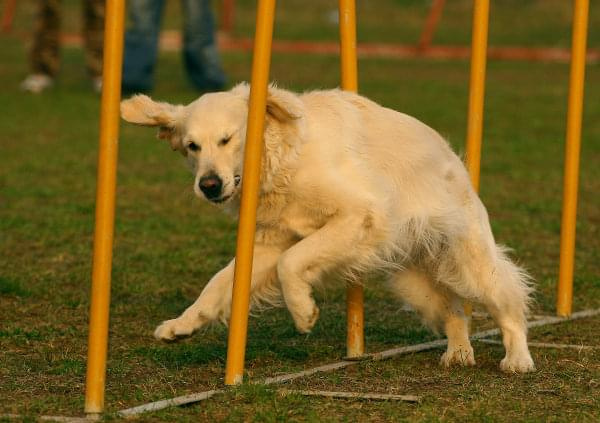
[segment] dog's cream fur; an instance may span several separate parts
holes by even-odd
[[[432,328],[446,332],[449,346],[440,361],[445,365],[475,363],[462,300],[483,304],[501,328],[506,354],[499,367],[506,372],[527,372],[535,369],[527,346],[525,315],[531,290],[526,274],[506,257],[505,249],[495,243],[485,208],[472,187],[464,165],[438,133],[416,119],[381,106],[361,96],[340,90],[316,91],[299,95],[273,86],[269,88],[251,289],[252,303],[276,303],[281,294],[299,332],[309,332],[320,314],[312,296],[312,289],[327,273],[338,272],[351,282],[369,270],[385,270],[392,291],[418,311]],[[215,201],[221,207],[235,213],[239,205],[239,177],[242,173],[249,85],[241,84],[227,92],[207,94],[185,107],[158,103],[142,95],[121,102],[122,118],[135,124],[159,127],[159,135],[187,157],[196,175],[194,189],[198,196],[204,197],[198,186],[203,175],[217,174],[223,182],[222,194]],[[227,321],[230,313],[233,261],[211,279],[195,303],[176,319],[165,321],[155,331],[156,338],[167,341],[188,336],[213,320]]]

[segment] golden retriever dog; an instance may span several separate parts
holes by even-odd
[[[473,365],[475,361],[468,334],[468,321],[463,310],[464,300],[485,306],[501,329],[506,353],[499,366],[505,372],[527,372],[535,370],[526,339],[526,314],[532,289],[526,273],[507,258],[504,247],[495,244],[486,210],[472,186],[464,164],[437,132],[414,118],[379,105],[359,95],[335,89],[297,94],[271,85],[268,94],[251,290],[252,304],[284,302],[299,332],[310,332],[320,313],[311,293],[315,284],[328,282],[324,276],[333,272],[352,282],[369,271],[385,271],[391,291],[414,308],[432,329],[444,332],[448,339],[447,351],[441,357],[442,365]],[[186,157],[195,173],[194,193],[235,215],[239,205],[249,92],[249,85],[243,83],[226,92],[205,94],[187,106],[157,102],[141,94],[121,102],[122,119],[138,125],[158,127],[158,136]],[[163,322],[155,331],[156,339],[167,341],[189,336],[213,320],[227,321],[230,313],[234,265],[232,261],[209,281],[196,301],[177,318]]]

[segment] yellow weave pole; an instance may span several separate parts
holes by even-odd
[[[355,0],[339,0],[339,20],[340,42],[341,74],[341,79],[342,89],[353,92],[357,92],[358,88],[358,81],[356,41],[356,15]]]
[[[104,402],[110,294],[115,207],[116,172],[118,149],[119,117],[119,105],[121,90],[121,79],[123,48],[124,14],[124,0],[108,0],[106,4],[103,70],[103,86],[101,104],[99,148],[93,262],[86,384],[85,414],[97,414],[104,411]]]
[[[480,167],[482,135],[485,86],[486,62],[488,29],[489,13],[489,0],[474,0],[474,7],[471,54],[471,62],[469,96],[468,116],[466,148],[467,152],[466,156],[467,168],[469,172],[473,186],[479,192],[480,174]]]
[[[466,146],[466,165],[470,175],[472,184],[475,190],[479,192],[480,178],[481,146],[482,142],[484,100],[488,30],[489,14],[489,0],[474,0],[474,7],[472,31],[471,61],[470,76],[467,131]],[[472,307],[471,303],[465,303],[465,313],[470,316],[472,312]]]
[[[571,58],[566,137],[564,177],[560,254],[559,280],[557,291],[557,315],[562,316],[569,316],[572,311],[573,281],[576,227],[576,220],[581,132],[586,54],[586,45],[589,4],[588,0],[575,0],[574,8]]]
[[[340,57],[341,57],[341,81],[342,89],[354,92],[358,90],[357,65],[356,38],[356,13],[355,0],[339,0]],[[363,287],[358,284],[353,284],[348,286],[347,291],[347,358],[357,358],[364,355],[364,296]]]
[[[231,314],[226,367],[225,385],[239,385],[243,380],[243,376],[248,320],[251,278],[259,184],[264,125],[268,87],[275,5],[275,0],[259,0],[258,4],[254,45],[251,83],[244,162],[242,191],[237,241]]]

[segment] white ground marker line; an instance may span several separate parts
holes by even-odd
[[[278,390],[279,393],[283,395],[297,394],[307,396],[315,396],[335,398],[365,399],[376,400],[396,400],[408,402],[420,402],[421,397],[413,395],[402,395],[392,394],[374,393],[352,392],[327,391],[315,390],[305,390],[283,389],[284,388]]]
[[[600,349],[600,346],[593,346],[570,344],[558,344],[554,343],[532,342],[528,342],[529,347],[539,348],[562,349],[585,350],[591,350]],[[478,342],[489,344],[498,345],[502,345],[502,342],[498,340],[484,339],[478,339]]]
[[[131,408],[116,413],[121,416],[133,416],[150,411],[155,411],[169,407],[198,402],[211,397],[218,393],[224,392],[224,390],[213,390],[198,393],[150,403]],[[264,379],[262,383],[267,385],[285,382],[321,372],[336,370],[360,363],[362,361],[341,361],[298,372],[268,378]],[[392,357],[398,355],[428,350],[445,346],[447,342],[446,338],[425,343],[396,348],[366,355],[366,357],[376,361]],[[600,315],[600,309],[594,309],[577,312],[566,318],[549,316],[527,323],[528,328],[560,323],[598,315]],[[500,334],[500,329],[491,329],[484,331],[478,332],[470,336],[473,340],[485,338]]]
[[[84,417],[77,417],[59,416],[55,416],[44,415],[35,417],[36,421],[49,421],[53,422],[74,423],[88,423],[93,422],[98,420],[96,419],[91,419]],[[15,419],[23,420],[27,415],[9,414],[0,414],[0,419]]]
[[[269,377],[263,380],[262,384],[268,385],[277,383],[281,383],[307,376],[317,373],[330,371],[339,369],[354,365],[359,363],[359,361],[341,361],[339,362],[333,363],[309,369],[294,373],[291,373],[279,376]]]
[[[154,402],[138,406],[116,412],[117,414],[123,417],[128,417],[152,411],[155,411],[170,407],[183,405],[202,401],[225,391],[220,389],[218,390],[211,390],[197,393]]]

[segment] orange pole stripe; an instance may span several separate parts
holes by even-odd
[[[561,226],[561,237],[559,279],[557,290],[557,315],[562,316],[569,316],[572,311],[573,283],[576,225],[576,218],[580,154],[581,132],[585,72],[586,48],[589,4],[588,0],[575,0],[574,5],[572,44],[566,138],[562,217]]]
[[[119,106],[121,90],[121,78],[123,47],[124,15],[124,2],[120,0],[107,0],[106,11],[104,41],[103,86],[101,105],[99,149],[95,225],[91,300],[86,383],[85,412],[89,414],[101,413],[104,409],[104,399],[106,368],[112,259],[115,207],[116,173],[118,149],[119,119]]]
[[[258,198],[262,149],[270,64],[275,5],[275,0],[259,0],[257,13],[248,118],[245,151],[242,191],[239,220],[230,324],[226,367],[225,384],[230,385],[240,384],[243,380],[243,373],[247,335],[249,303],[255,231],[256,227],[256,213]]]

